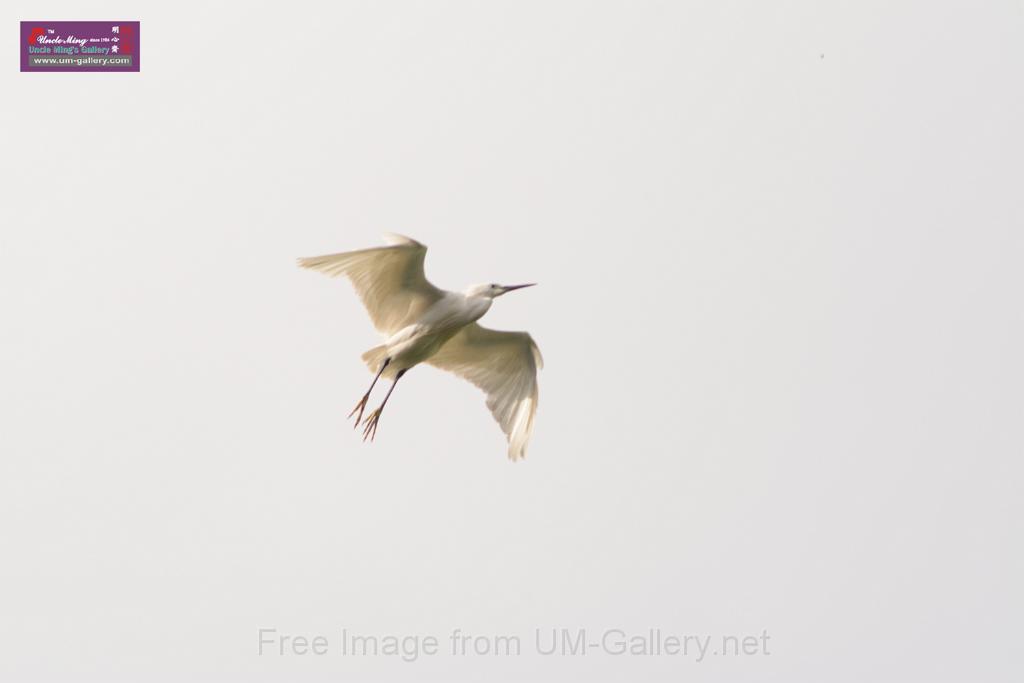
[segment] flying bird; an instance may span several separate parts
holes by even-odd
[[[409,369],[423,361],[464,378],[484,391],[488,408],[508,439],[508,457],[513,460],[523,459],[532,432],[538,401],[537,370],[542,367],[542,358],[534,339],[526,332],[499,331],[483,327],[476,322],[489,310],[495,298],[532,285],[476,284],[459,293],[438,289],[425,278],[424,263],[427,247],[408,237],[388,233],[387,246],[298,259],[299,265],[333,277],[346,276],[352,283],[384,341],[361,355],[375,379],[348,417],[356,416],[354,427],[363,424],[363,440],[374,440],[381,414],[396,385]],[[373,388],[381,377],[393,380],[381,405],[362,419]]]

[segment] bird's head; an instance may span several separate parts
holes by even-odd
[[[474,285],[467,289],[465,293],[467,297],[494,299],[511,291],[528,287],[534,286],[534,283],[515,285],[501,285],[494,283],[482,284]]]

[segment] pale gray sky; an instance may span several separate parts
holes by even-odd
[[[7,2],[0,12],[11,43],[19,19],[141,19],[141,74],[19,74],[13,45],[0,72],[0,188],[0,547],[0,677],[7,679],[188,680],[720,680],[853,681],[1020,680],[1024,367],[1021,305],[1024,13],[1019,2],[765,2],[122,3]],[[372,245],[389,229],[428,243],[427,276],[448,289],[482,281],[538,281],[541,286],[498,300],[486,324],[532,332],[545,356],[537,427],[527,461],[510,465],[502,437],[474,387],[428,367],[412,371],[393,396],[375,444],[363,445],[344,418],[370,379],[358,356],[377,339],[349,287],[294,267],[294,257]],[[647,631],[686,635],[770,634],[769,656],[538,656],[534,628]],[[341,629],[363,634],[434,635],[446,646],[450,631],[522,637],[522,656],[351,657],[339,654]],[[257,628],[328,637],[333,650],[323,657],[257,656]]]

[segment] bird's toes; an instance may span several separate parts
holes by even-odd
[[[367,404],[368,396],[364,396],[356,405],[350,413],[348,414],[348,418],[350,418],[358,412],[358,416],[356,418],[355,424],[357,427],[362,418],[363,412]]]
[[[376,431],[380,413],[379,409],[369,414],[363,424],[364,429],[363,434],[363,441],[367,440],[368,438],[373,441]]]
[[[368,438],[373,441],[373,434],[377,429],[377,419],[379,415],[378,411],[375,411],[366,417],[368,418],[362,423],[362,440],[366,441]]]

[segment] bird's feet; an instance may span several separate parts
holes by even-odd
[[[369,414],[364,422],[364,427],[363,438],[364,442],[368,437],[373,442],[376,433],[380,415],[383,409],[379,408]]]
[[[362,398],[348,415],[348,419],[358,412],[353,428],[355,428],[359,425],[370,396],[369,392],[362,397]]]

